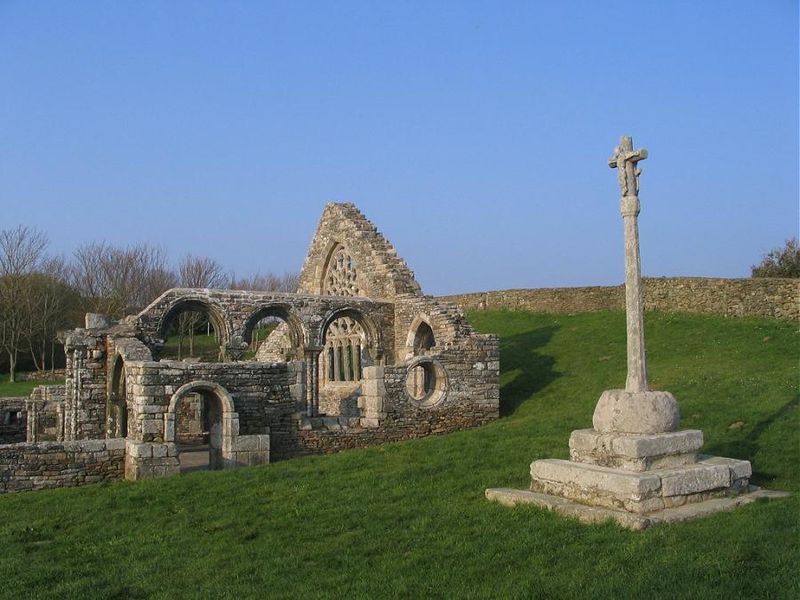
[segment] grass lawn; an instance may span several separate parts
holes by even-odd
[[[529,462],[544,457],[566,458],[569,431],[590,426],[595,403],[603,390],[625,384],[625,326],[623,313],[582,314],[574,316],[489,312],[470,315],[477,329],[501,334],[503,419],[481,429],[229,472],[195,473],[162,480],[0,496],[0,593],[3,597],[114,598],[382,598],[386,597],[565,598],[800,598],[800,496],[749,505],[731,512],[634,534],[613,524],[586,525],[531,507],[506,508],[483,499],[485,487],[529,485]],[[797,324],[763,319],[728,320],[702,316],[647,314],[647,335],[652,388],[672,391],[679,400],[686,427],[705,429],[707,452],[753,461],[755,483],[782,490],[800,491],[800,433]]]
[[[45,385],[64,384],[63,379],[51,381],[21,381],[10,383],[8,374],[0,374],[0,397],[29,396],[34,388],[41,385]]]

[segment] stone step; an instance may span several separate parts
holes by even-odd
[[[595,523],[613,520],[628,529],[640,531],[659,524],[677,522],[705,516],[722,511],[730,511],[737,507],[761,499],[773,499],[787,497],[789,493],[764,490],[751,485],[745,492],[735,497],[713,498],[701,502],[670,508],[647,514],[636,514],[617,509],[589,506],[555,496],[524,490],[518,490],[507,488],[489,488],[485,493],[487,499],[508,506],[528,504],[552,510],[585,523]]]
[[[703,446],[703,433],[699,430],[687,430],[656,434],[615,434],[599,432],[593,429],[574,430],[569,439],[571,461],[637,472],[690,465],[697,462],[697,453]]]
[[[596,465],[555,459],[538,460],[531,464],[531,490],[565,498],[584,504],[622,509],[637,513],[645,513],[687,503],[705,500],[715,495],[736,494],[746,488],[751,471],[750,462],[714,457],[704,457],[695,464],[643,472],[635,472]]]

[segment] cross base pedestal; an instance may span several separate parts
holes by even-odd
[[[569,436],[570,460],[548,459],[533,461],[530,490],[486,489],[487,498],[509,505],[530,503],[576,517],[585,522],[597,522],[611,518],[629,529],[640,530],[658,523],[683,520],[733,508],[761,497],[775,497],[787,494],[757,489],[750,485],[751,466],[748,461],[702,455],[703,435],[701,430],[659,431],[651,433],[633,433],[598,429],[597,425],[634,423],[634,428],[647,428],[665,420],[678,425],[677,404],[671,394],[664,392],[627,392],[621,389],[603,392],[594,417],[595,429],[576,430]],[[643,407],[634,403],[643,400],[648,403]],[[634,405],[639,408],[639,418],[633,411]]]

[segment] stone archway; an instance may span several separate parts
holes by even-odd
[[[232,398],[225,388],[216,383],[208,381],[194,381],[180,387],[172,396],[165,417],[165,425],[164,442],[176,444],[181,471],[200,470],[204,467],[214,470],[225,468],[225,451],[235,447],[239,432],[239,418]],[[180,443],[187,440],[182,434],[187,435],[186,421],[187,417],[180,409],[184,402],[193,402],[198,408],[198,418],[203,428],[200,443]],[[188,434],[197,433],[189,430]],[[202,460],[207,456],[207,463]]]
[[[158,341],[162,344],[167,340],[170,328],[181,315],[192,314],[200,314],[205,315],[216,336],[216,343],[218,347],[217,360],[223,360],[229,353],[232,340],[231,326],[223,308],[205,298],[191,295],[185,295],[177,298],[164,310],[159,319],[156,329]]]
[[[307,344],[307,336],[301,319],[295,312],[289,304],[270,304],[257,308],[248,318],[242,331],[242,340],[249,345],[257,360],[267,362],[284,362],[292,360],[303,358],[303,349]],[[254,333],[261,322],[272,317],[280,322],[262,343],[262,347],[257,347],[253,342]]]

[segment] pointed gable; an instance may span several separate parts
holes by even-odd
[[[360,296],[378,299],[392,299],[399,294],[410,294],[421,295],[421,289],[412,272],[386,239],[368,219],[352,203],[331,203],[326,206],[302,269],[298,292],[310,294]]]

